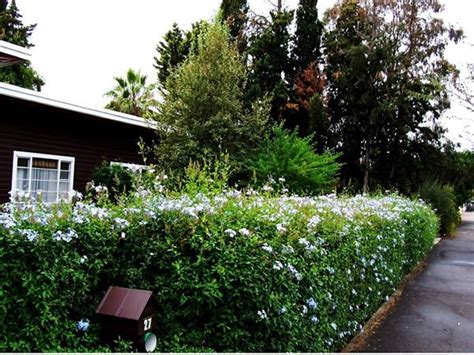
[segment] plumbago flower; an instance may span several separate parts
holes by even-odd
[[[81,319],[81,320],[77,322],[77,329],[82,332],[86,332],[88,329],[90,325],[90,321],[87,319]]]
[[[274,326],[273,321],[291,321],[300,328],[297,334],[304,336],[317,330],[323,349],[332,350],[331,346],[338,346],[357,331],[368,315],[399,281],[406,266],[410,266],[419,259],[404,251],[413,246],[413,224],[429,211],[427,206],[395,195],[373,198],[362,196],[337,198],[333,195],[315,197],[283,196],[251,190],[245,191],[230,189],[211,195],[200,193],[194,195],[163,193],[143,188],[114,205],[109,201],[76,200],[71,203],[47,204],[23,198],[22,202],[6,204],[0,212],[0,240],[4,246],[10,239],[35,249],[47,243],[62,243],[57,246],[72,254],[66,255],[81,272],[95,272],[101,265],[93,262],[96,249],[84,248],[84,244],[97,248],[106,245],[140,251],[140,238],[155,238],[156,243],[144,243],[151,248],[142,251],[145,257],[138,262],[147,272],[148,260],[181,258],[179,247],[172,256],[163,253],[161,238],[174,242],[192,233],[201,233],[212,257],[223,255],[246,261],[240,253],[250,254],[247,274],[258,277],[259,283],[252,279],[252,287],[244,296],[239,289],[234,290],[236,297],[254,297],[259,303],[263,297],[270,297],[269,301],[242,311],[249,313],[255,322]],[[76,325],[79,332],[86,332],[89,327],[88,319],[81,319]],[[239,272],[243,264],[236,264],[235,270],[224,270],[230,273]],[[199,260],[206,264],[215,262],[204,257]],[[195,270],[190,268],[185,271],[195,278]],[[333,288],[334,284],[341,285],[336,292]],[[128,240],[118,244],[118,238]],[[294,323],[294,316],[299,318],[298,324]],[[122,253],[117,253],[117,264]],[[338,317],[327,317],[328,312]],[[275,185],[275,191],[281,188]]]

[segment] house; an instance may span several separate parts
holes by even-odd
[[[72,190],[83,191],[87,182],[91,180],[94,171],[104,160],[128,164],[143,164],[138,145],[139,140],[143,139],[147,143],[151,143],[155,137],[154,125],[142,118],[105,109],[91,108],[47,97],[41,93],[0,82],[0,204],[9,201],[9,191],[24,191],[36,195],[40,190],[43,195],[43,200],[48,202],[67,197]],[[11,63],[15,61],[9,54]],[[0,46],[0,58],[3,53]]]
[[[3,67],[18,64],[27,61],[31,61],[31,53],[29,49],[19,46],[10,43],[5,41],[0,40],[0,67]]]

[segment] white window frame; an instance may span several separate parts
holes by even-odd
[[[13,162],[12,181],[11,190],[13,195],[16,195],[17,192],[22,190],[17,189],[16,185],[17,181],[18,159],[21,158],[26,158],[31,160],[28,167],[29,173],[29,179],[28,190],[27,192],[31,194],[32,165],[31,165],[34,158],[43,159],[57,160],[59,164],[58,167],[58,174],[60,171],[60,162],[70,162],[70,179],[69,183],[68,196],[73,191],[74,181],[75,159],[74,157],[37,153],[21,151],[13,151]],[[59,200],[59,187],[60,179],[58,175],[56,202]]]

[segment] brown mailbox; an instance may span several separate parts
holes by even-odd
[[[119,336],[124,339],[133,341],[139,351],[143,351],[152,352],[156,347],[157,338],[153,331],[157,328],[156,313],[156,309],[157,303],[153,296],[151,291],[133,289],[118,287],[109,287],[101,302],[97,308],[96,312],[102,324],[102,332],[105,340],[110,341]]]

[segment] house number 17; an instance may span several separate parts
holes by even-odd
[[[144,331],[146,331],[150,329],[151,328],[152,318],[146,318],[148,319],[144,319]]]

